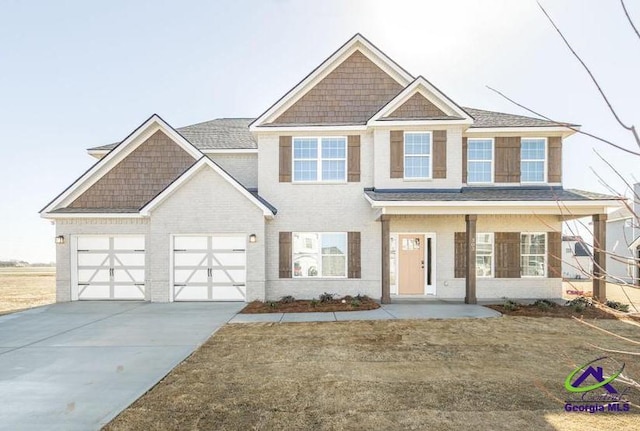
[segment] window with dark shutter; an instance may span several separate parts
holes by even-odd
[[[361,232],[348,232],[348,278],[361,278]]]
[[[404,178],[404,132],[395,130],[390,132],[390,178]]]
[[[360,182],[360,135],[349,135],[348,138],[348,182]]]
[[[454,237],[454,278],[465,278],[466,274],[466,232],[455,232]]]
[[[447,162],[446,148],[447,134],[447,130],[435,130],[433,133],[433,174],[432,178],[437,179],[441,179],[446,178],[447,174],[446,166]]]
[[[292,232],[279,232],[279,278],[292,278]]]
[[[562,141],[561,137],[548,137],[548,183],[558,183],[562,182]]]
[[[279,182],[291,182],[292,146],[292,136],[280,136],[279,141]]]
[[[547,274],[548,278],[562,278],[562,236],[561,232],[548,232],[547,237]]]
[[[495,278],[520,278],[521,274],[520,267],[520,232],[497,232],[494,234],[495,248]]]
[[[519,183],[521,178],[520,164],[521,162],[521,137],[496,137],[494,141],[495,161],[495,172],[494,181],[497,183]]]

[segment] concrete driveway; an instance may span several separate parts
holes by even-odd
[[[46,306],[0,317],[0,429],[23,430],[84,430],[99,429],[155,384],[241,309],[245,303],[171,303],[165,304],[138,302],[75,302]]]

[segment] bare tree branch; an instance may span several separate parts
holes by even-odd
[[[517,102],[500,91],[489,86],[485,86],[490,90],[496,93],[513,104],[537,116],[554,123],[559,126],[565,127],[577,133],[585,135],[618,149],[636,156],[640,156],[640,152],[636,152],[621,146],[611,141],[593,134],[581,130],[569,124],[556,121]]]
[[[539,6],[551,24],[574,56],[580,63],[588,74],[605,102],[610,111],[620,126],[632,133],[637,144],[640,148],[640,137],[638,134],[634,125],[630,126],[623,122],[619,116],[595,77],[588,66],[586,64],[573,48],[564,35],[541,4],[538,2]]]
[[[636,34],[636,35],[640,40],[640,33],[634,24],[627,10],[624,0],[621,0],[621,4],[625,14],[628,20],[630,25]]]

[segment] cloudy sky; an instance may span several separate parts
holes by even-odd
[[[1,0],[0,9],[0,193],[4,198],[0,219],[0,259],[24,259],[30,261],[54,260],[54,226],[39,217],[38,211],[93,163],[85,148],[121,140],[154,111],[176,127],[220,117],[257,116],[358,31],[414,75],[423,75],[463,106],[517,113],[524,113],[485,87],[494,86],[526,105],[553,118],[582,124],[583,129],[606,137],[630,149],[636,144],[617,126],[583,70],[571,56],[534,1],[346,1],[295,1],[291,0],[257,1],[34,1]],[[590,66],[626,122],[640,124],[636,101],[640,99],[640,41],[634,36],[617,1],[540,0]],[[623,183],[594,155],[597,150],[630,181],[640,180],[640,159],[609,148],[581,135],[565,141],[564,158],[565,187],[606,192],[590,168],[623,193]],[[640,0],[627,0],[629,11],[640,25]]]

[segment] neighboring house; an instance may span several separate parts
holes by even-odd
[[[593,266],[591,253],[588,246],[581,236],[562,236],[562,274],[564,279],[591,279]]]
[[[256,119],[221,119],[175,129],[155,114],[119,143],[88,150],[100,160],[41,211],[42,216],[55,221],[57,232],[57,301],[84,299],[142,299],[154,301],[276,299],[284,295],[310,299],[324,292],[368,295],[389,302],[392,298],[413,297],[455,298],[473,302],[478,298],[527,298],[562,297],[561,221],[590,215],[602,230],[607,207],[618,204],[614,197],[562,188],[562,140],[574,133],[574,126],[521,116],[461,107],[423,77],[411,75],[363,37],[357,34]]]
[[[635,198],[631,200],[632,204],[616,210],[609,214],[607,221],[607,236],[606,240],[607,258],[607,268],[608,280],[612,282],[635,284],[640,285],[640,229],[638,221],[638,216],[640,216],[640,205],[637,196],[640,196],[640,183],[634,185]]]

